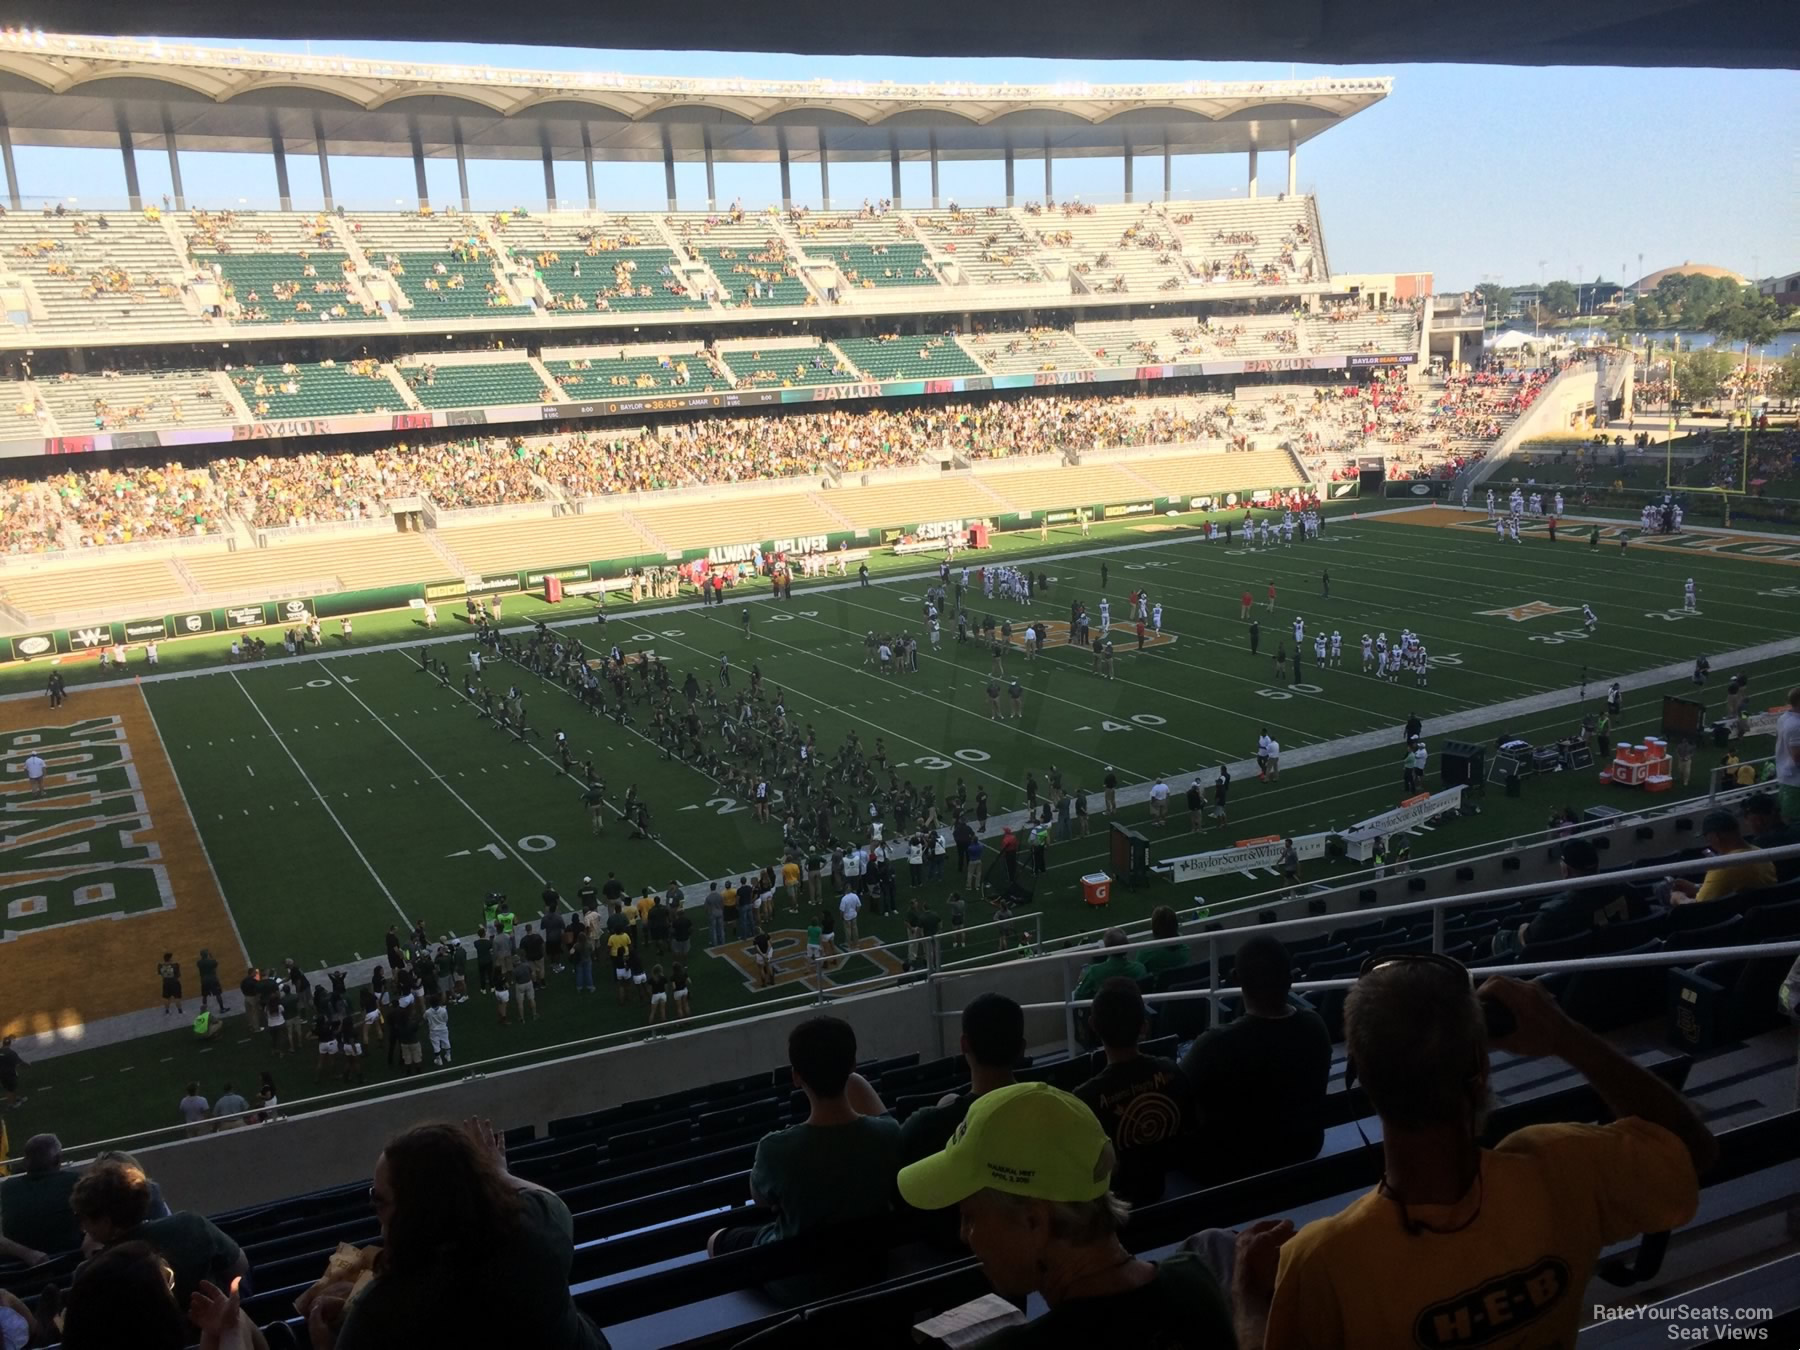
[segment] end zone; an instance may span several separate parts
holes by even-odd
[[[159,991],[154,964],[165,949],[183,964],[185,997],[198,1003],[197,952],[206,947],[222,960],[221,979],[234,984],[246,956],[141,689],[83,689],[59,710],[36,702],[0,702],[0,797],[7,822],[0,839],[0,980],[14,1008],[0,1023],[0,1033],[18,1035],[50,1032],[156,1005]],[[35,752],[47,762],[43,796],[33,796],[25,775],[25,760]]]

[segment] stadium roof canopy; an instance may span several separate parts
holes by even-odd
[[[172,135],[183,150],[267,152],[277,132],[286,152],[311,152],[321,136],[334,154],[451,156],[460,144],[470,158],[644,160],[699,157],[735,162],[817,157],[823,140],[833,160],[906,158],[999,159],[1011,149],[1024,156],[1118,155],[1122,149],[1189,154],[1290,150],[1388,96],[1389,78],[1358,78],[1264,82],[1038,86],[687,78],[458,66],[196,47],[159,40],[30,34],[14,30],[0,35],[0,111],[15,143],[71,147],[117,147],[126,133],[138,149],[162,149]]]
[[[1335,64],[1460,63],[1543,65],[1790,68],[1800,63],[1800,7],[1787,0],[1518,0],[1496,6],[1426,0],[1207,0],[1177,6],[1158,0],[993,0],[977,6],[954,0],[909,0],[902,4],[800,3],[775,8],[732,0],[693,0],[680,6],[553,0],[516,9],[467,0],[311,0],[303,4],[246,4],[239,0],[185,0],[153,6],[122,0],[7,0],[6,22],[68,31],[125,32],[243,40],[340,38],[490,42],[606,48],[931,56],[1040,56],[1084,59],[1254,60]]]

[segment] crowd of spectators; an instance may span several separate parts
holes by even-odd
[[[399,444],[366,454],[311,452],[282,456],[230,457],[210,462],[209,468],[226,507],[259,529],[381,517],[393,499],[425,495],[442,508],[455,509],[528,501],[543,495],[534,478],[544,455],[540,444],[521,438],[492,437],[421,446]]]
[[[33,554],[63,547],[66,517],[57,504],[47,485],[14,480],[0,483],[0,554]]]
[[[404,442],[366,453],[311,451],[283,455],[223,456],[200,465],[67,470],[42,481],[0,480],[0,551],[23,554],[58,547],[71,527],[81,547],[218,532],[228,511],[258,529],[380,518],[395,498],[422,496],[449,510],[542,500],[552,488],[579,498],[821,474],[835,477],[930,464],[953,456],[971,461],[1092,449],[1222,441],[1230,449],[1286,445],[1317,475],[1353,475],[1355,453],[1372,439],[1385,445],[1392,474],[1447,475],[1477,453],[1458,433],[1496,430],[1497,421],[1529,406],[1546,377],[1528,372],[1503,378],[1463,377],[1435,401],[1397,375],[1339,389],[1285,390],[1263,400],[1205,396],[1162,399],[1078,395],[745,417],[700,418],[642,429],[466,439],[426,446]]]
[[[51,476],[43,483],[40,500],[53,502],[59,515],[73,528],[80,547],[198,536],[217,532],[222,526],[219,499],[206,472],[170,462],[162,466],[68,470]],[[24,485],[13,483],[5,486],[16,493]]]

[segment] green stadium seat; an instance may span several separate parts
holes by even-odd
[[[543,363],[570,398],[579,401],[601,398],[626,397],[636,393],[684,391],[694,393],[715,392],[733,387],[702,355],[651,354],[557,360],[547,360]]]
[[[229,371],[229,376],[257,420],[406,411],[406,401],[385,374],[385,368],[373,363],[356,362],[349,365],[331,365],[319,363],[251,366]],[[372,367],[373,374],[359,373]]]
[[[957,343],[949,333],[922,336],[903,335],[889,338],[838,339],[834,344],[856,368],[875,380],[931,379],[982,375],[984,370]]]
[[[422,405],[429,408],[496,406],[542,403],[546,397],[542,380],[530,363],[521,361],[438,366],[424,365],[397,367],[402,378]]]

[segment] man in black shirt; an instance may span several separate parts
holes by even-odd
[[[966,1116],[970,1103],[984,1093],[1014,1083],[1014,1069],[1025,1051],[1023,1011],[1015,1001],[997,993],[980,994],[964,1008],[961,1021],[961,1050],[972,1074],[968,1091],[948,1094],[934,1106],[914,1110],[901,1125],[900,1156],[902,1164],[924,1158],[941,1150]]]
[[[1089,1106],[1112,1141],[1117,1157],[1112,1189],[1122,1199],[1137,1206],[1162,1199],[1167,1169],[1198,1123],[1193,1090],[1173,1060],[1141,1054],[1137,1045],[1147,1023],[1142,995],[1135,981],[1117,976],[1106,981],[1094,997],[1090,1021],[1103,1046],[1107,1067],[1075,1089],[1073,1094]]]
[[[1499,957],[1516,953],[1522,948],[1575,937],[1587,930],[1630,919],[1629,899],[1621,887],[1602,885],[1558,893],[1545,902],[1527,924],[1495,933],[1492,952]],[[1592,876],[1599,872],[1599,854],[1591,841],[1577,836],[1566,840],[1561,847],[1561,875],[1566,879]]]
[[[1194,1090],[1203,1118],[1192,1172],[1207,1180],[1244,1176],[1316,1157],[1323,1144],[1323,1114],[1331,1060],[1331,1038],[1319,1015],[1290,1003],[1291,961],[1280,941],[1261,935],[1247,941],[1237,954],[1231,978],[1243,988],[1244,1016],[1201,1035],[1179,1064]]]

